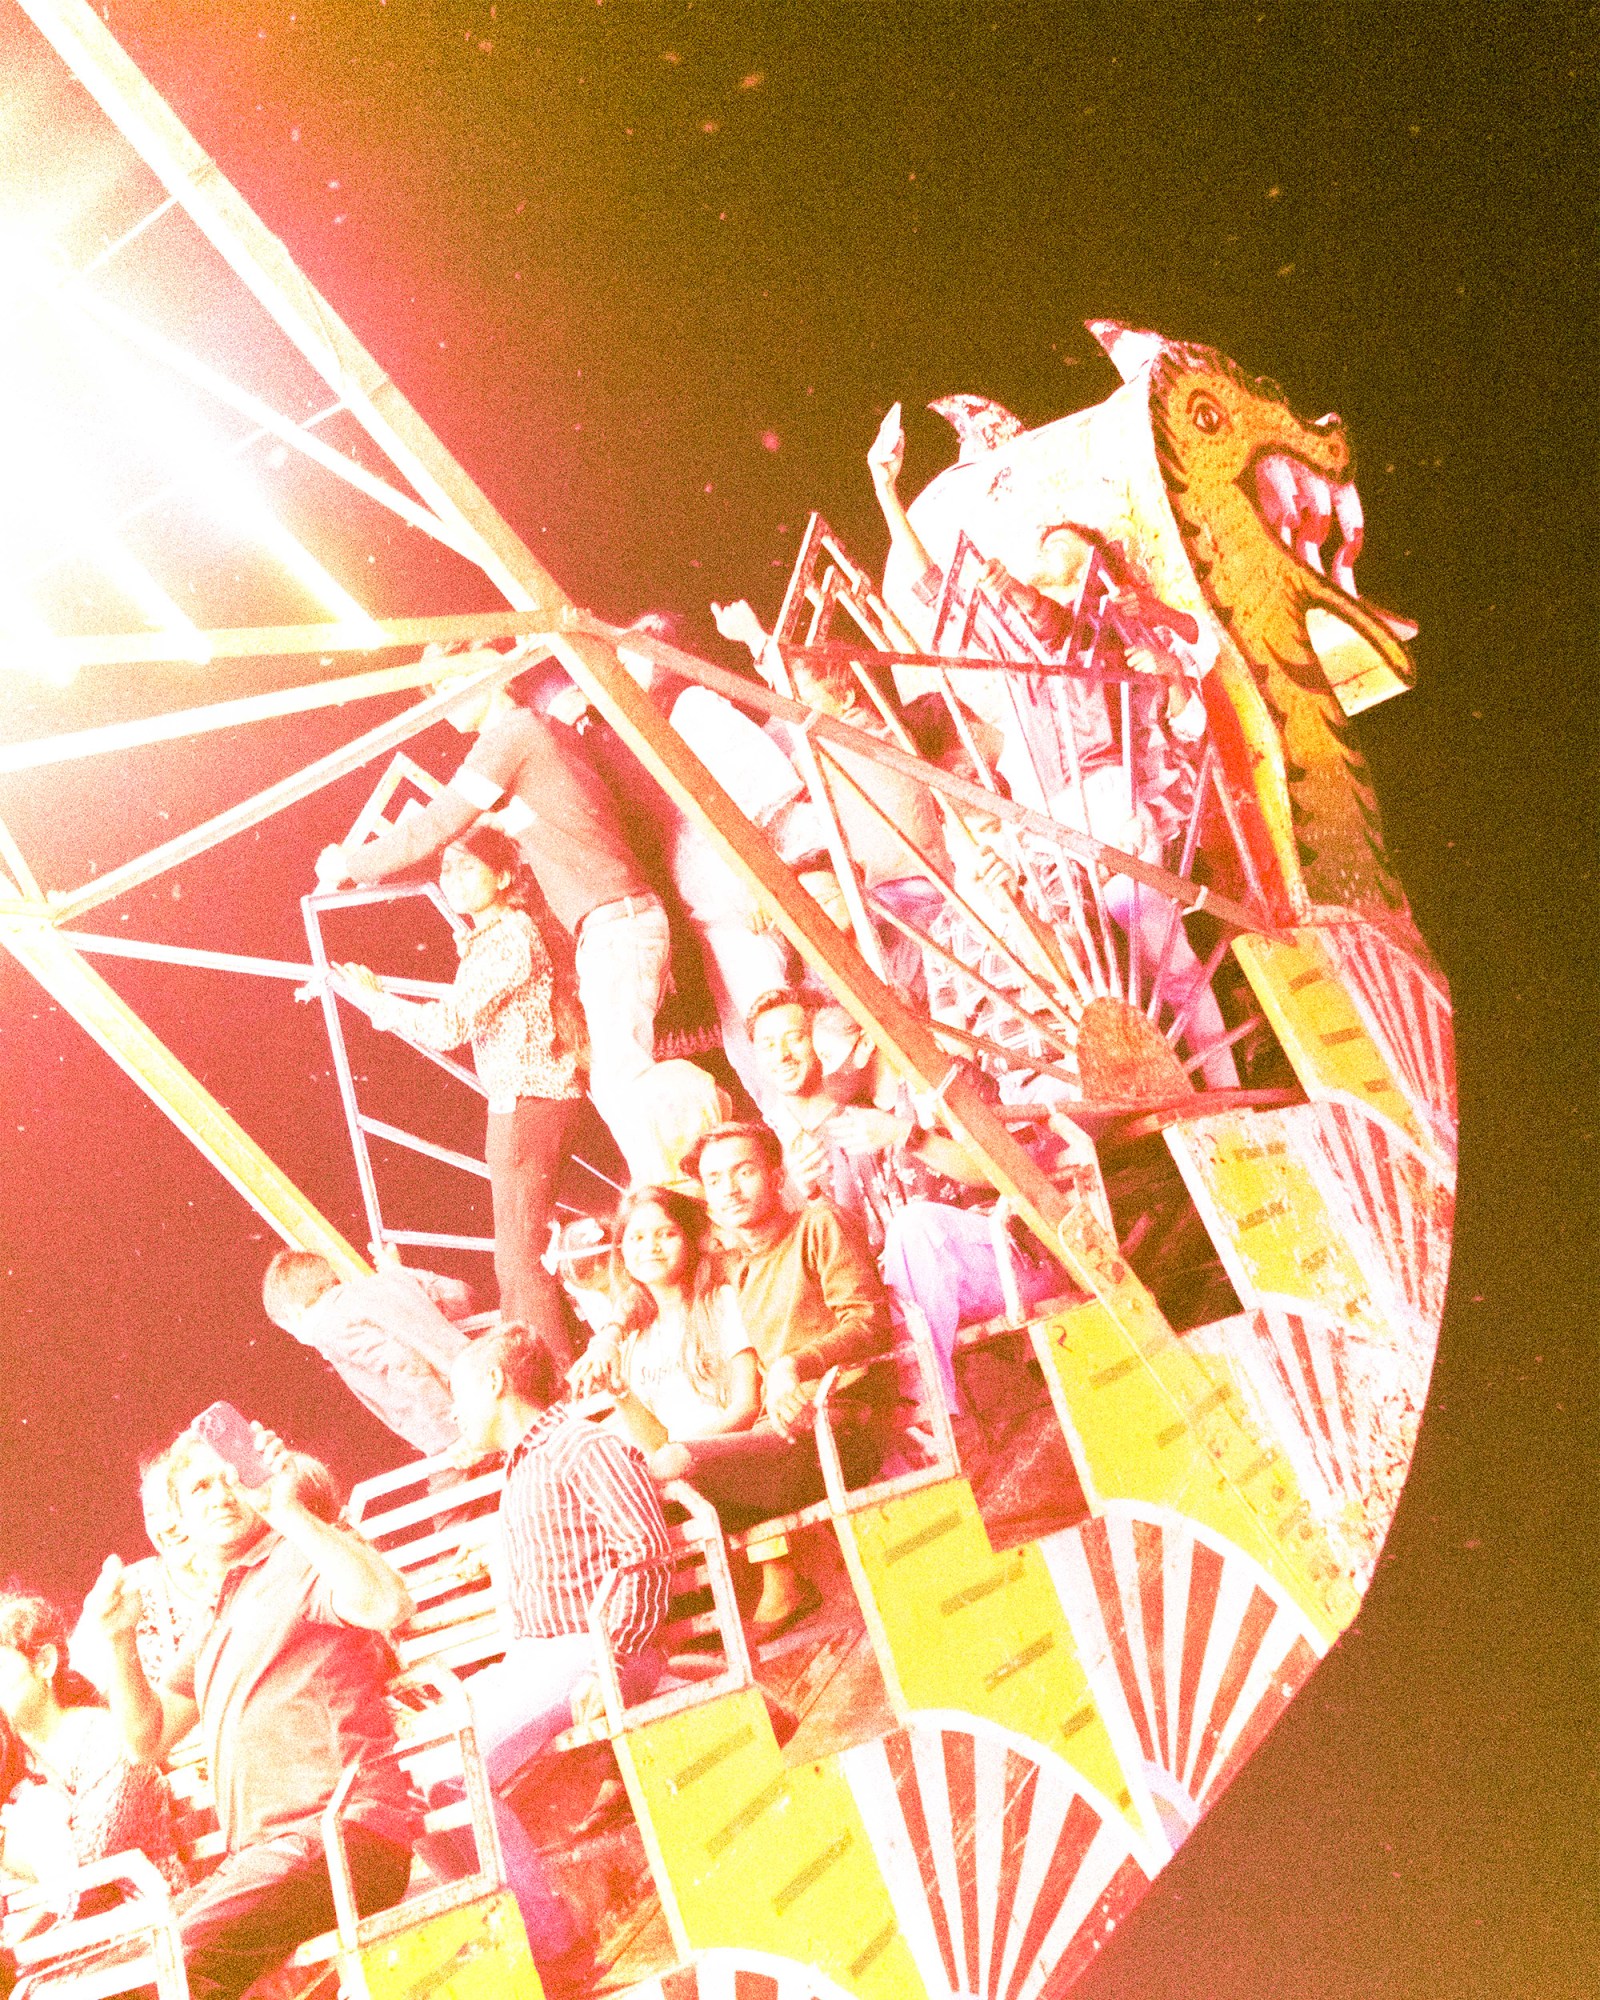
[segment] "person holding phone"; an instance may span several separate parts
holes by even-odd
[[[360,1763],[343,1819],[358,1904],[364,1914],[390,1907],[404,1895],[421,1817],[402,1770],[389,1756],[396,1738],[383,1696],[394,1662],[384,1635],[411,1613],[404,1581],[377,1552],[307,1502],[306,1464],[271,1433],[220,1404],[177,1440],[167,1460],[171,1494],[189,1549],[217,1578],[218,1604],[190,1653],[155,1687],[147,1680],[136,1649],[141,1603],[118,1557],[108,1557],[83,1609],[112,1657],[107,1691],[111,1712],[133,1757],[156,1761],[199,1720],[228,1852],[179,1919],[191,2000],[234,2000],[261,1974],[336,1921],[320,1829],[320,1816],[347,1765]]]

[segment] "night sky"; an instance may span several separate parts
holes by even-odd
[[[874,565],[884,543],[862,457],[886,406],[907,406],[909,495],[954,455],[930,397],[977,390],[1036,423],[1103,398],[1116,380],[1081,324],[1100,315],[1211,343],[1282,383],[1303,415],[1339,409],[1353,438],[1367,519],[1363,590],[1420,621],[1415,691],[1361,719],[1400,873],[1454,988],[1462,1081],[1462,1208],[1435,1385],[1404,1503],[1362,1617],[1086,1981],[1083,2000],[1418,2000],[1593,1993],[1596,1631],[1593,1195],[1594,671],[1593,8],[654,3],[112,0],[111,28],[575,599],[615,618],[663,608],[716,658],[708,601],[745,594],[769,617],[811,506]],[[69,1597],[109,1547],[138,1554],[132,1463],[216,1394],[231,1397],[356,1475],[386,1460],[382,1433],[258,1313],[265,1229],[7,958],[0,965],[5,1144],[0,1281],[6,1364],[2,1568]],[[100,962],[113,981],[356,1241],[364,1236],[316,1012],[210,974]],[[378,719],[381,706],[0,785],[0,808],[46,880],[69,884],[203,816]],[[128,901],[135,933],[295,958],[313,854],[349,823],[369,776]],[[20,737],[192,699],[192,678],[100,674],[58,698],[0,696],[0,735]],[[214,669],[219,695],[276,684],[270,668]],[[443,774],[460,743],[443,730],[421,752]],[[0,14],[0,77],[17,19]]]

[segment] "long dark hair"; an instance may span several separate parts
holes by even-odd
[[[103,1706],[102,1697],[87,1678],[69,1665],[69,1630],[63,1614],[46,1598],[20,1591],[8,1591],[0,1596],[0,1646],[15,1650],[36,1665],[45,1648],[54,1646],[58,1658],[50,1690],[62,1708]]]
[[[629,1219],[643,1207],[654,1206],[666,1214],[683,1233],[689,1250],[686,1284],[689,1312],[682,1362],[696,1384],[714,1393],[719,1386],[714,1357],[714,1323],[708,1306],[723,1277],[717,1256],[709,1246],[710,1220],[702,1203],[678,1190],[647,1184],[630,1189],[619,1203],[613,1222],[609,1293],[619,1310],[618,1331],[623,1338],[645,1332],[656,1322],[659,1309],[651,1292],[625,1269],[621,1243]]]
[[[501,900],[528,916],[544,945],[552,971],[552,1014],[559,1052],[575,1054],[586,1066],[588,1058],[587,1026],[578,997],[574,942],[556,916],[516,842],[499,828],[480,822],[449,843],[465,849],[497,875],[508,874],[512,879]]]

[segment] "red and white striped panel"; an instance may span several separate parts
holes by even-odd
[[[1386,935],[1369,924],[1351,923],[1329,925],[1320,932],[1343,983],[1381,1049],[1385,1052],[1414,1110],[1440,1141],[1452,1161],[1456,1154],[1457,1106],[1452,1013],[1447,989]]]
[[[742,1949],[714,1948],[698,1954],[691,1961],[625,1990],[614,2000],[852,2000],[852,1996],[812,1966],[767,1953]]]
[[[1385,1121],[1349,1099],[1339,1098],[1302,1109],[1298,1116],[1309,1118],[1326,1171],[1318,1176],[1324,1190],[1354,1225],[1348,1241],[1377,1297],[1407,1310],[1428,1334],[1436,1333],[1443,1310],[1449,1263],[1454,1193],[1441,1174]]]
[[[1273,1725],[1323,1650],[1317,1636],[1281,1590],[1239,1550],[1171,1511],[1117,1503],[1085,1526],[1052,1535],[1040,1543],[1102,1713],[1123,1711],[1139,1741],[1149,1789],[1171,1846],[1176,1847]]]
[[[1357,1587],[1365,1591],[1399,1499],[1415,1441],[1429,1372],[1413,1343],[1378,1340],[1330,1315],[1299,1303],[1269,1304],[1185,1337],[1199,1351],[1222,1356],[1234,1367],[1257,1423],[1289,1460],[1302,1494],[1346,1561]]]
[[[1066,1764],[1021,1736],[985,1722],[929,1716],[841,1758],[905,1937],[931,1999],[1053,2000],[1070,1986],[1149,1886],[1149,1877],[1134,1856],[1127,1826],[1096,1804]]]

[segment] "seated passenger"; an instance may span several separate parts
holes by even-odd
[[[447,847],[440,870],[440,887],[451,909],[471,921],[458,947],[462,964],[447,996],[419,1003],[386,993],[370,969],[349,963],[334,967],[336,989],[382,1029],[404,1035],[426,1047],[445,1052],[470,1040],[477,1072],[488,1098],[485,1150],[494,1216],[495,1264],[502,1316],[560,1315],[560,1291],[541,1261],[547,1244],[557,1175],[566,1157],[566,1134],[583,1095],[576,1018],[568,1018],[548,944],[534,916],[539,894],[512,841],[495,828],[479,827]]]
[[[154,1764],[131,1757],[116,1724],[84,1677],[69,1667],[66,1623],[54,1606],[38,1597],[12,1593],[0,1597],[0,1711],[11,1752],[0,1775],[0,1875],[44,1886],[82,1866],[135,1849],[144,1851],[176,1893],[188,1886],[177,1853],[166,1785]],[[80,1899],[68,1889],[7,1919],[0,1942],[10,1947],[56,1920],[89,1914],[118,1900],[109,1885]]]
[[[344,1839],[358,1906],[364,1915],[393,1906],[405,1893],[420,1818],[405,1773],[391,1757],[396,1732],[384,1695],[394,1658],[383,1636],[411,1613],[410,1597],[398,1573],[359,1537],[322,1517],[332,1496],[326,1473],[256,1426],[255,1442],[272,1475],[264,1487],[248,1490],[206,1441],[186,1432],[171,1449],[168,1474],[183,1534],[218,1586],[217,1609],[188,1657],[157,1687],[147,1680],[135,1646],[142,1605],[117,1557],[108,1558],[83,1610],[112,1654],[110,1709],[134,1758],[158,1760],[199,1721],[227,1853],[180,1913],[179,1926],[191,2000],[236,2000],[260,1974],[283,1961],[299,1943],[334,1928],[335,1914],[321,1834],[321,1814],[347,1768],[360,1765],[343,1814]]]
[[[147,1681],[154,1687],[166,1679],[195,1644],[199,1633],[210,1623],[215,1608],[216,1582],[195,1559],[195,1554],[181,1528],[169,1487],[167,1454],[161,1454],[140,1471],[140,1504],[147,1536],[155,1553],[127,1565],[123,1573],[127,1584],[136,1591],[142,1608],[136,1634],[136,1650]],[[94,1625],[80,1623],[71,1639],[71,1664],[103,1693],[109,1682],[113,1662]]]
[[[866,1366],[891,1350],[888,1303],[866,1247],[832,1202],[810,1201],[794,1212],[785,1207],[782,1144],[765,1125],[735,1124],[716,1129],[701,1142],[696,1163],[709,1214],[725,1247],[726,1263],[763,1376],[762,1419],[748,1430],[660,1447],[651,1464],[658,1478],[686,1477],[732,1526],[747,1527],[819,1501],[826,1493],[811,1427],[817,1383],[831,1367],[842,1370],[831,1407],[847,1479],[854,1485],[871,1478],[882,1456],[881,1425]],[[762,1593],[750,1623],[759,1639],[774,1636],[817,1608],[818,1595],[784,1559],[763,1562]]]
[[[610,1577],[622,1573],[605,1604],[606,1631],[626,1699],[646,1697],[663,1669],[662,1655],[652,1644],[669,1602],[669,1540],[658,1494],[637,1448],[556,1402],[564,1384],[548,1341],[525,1326],[505,1324],[473,1342],[451,1371],[455,1419],[465,1449],[507,1453],[492,1567],[502,1590],[512,1635],[504,1659],[471,1678],[467,1689],[488,1778],[498,1793],[569,1724],[601,1716],[604,1707],[588,1610]],[[547,1993],[582,1982],[592,1968],[567,1910],[552,1890],[530,1837],[508,1805],[496,1797],[494,1809],[507,1871]]]
[[[327,1258],[310,1250],[284,1249],[271,1258],[263,1279],[263,1308],[270,1321],[324,1357],[356,1397],[396,1435],[425,1457],[445,1452],[457,1441],[449,1401],[449,1370],[468,1342],[451,1320],[470,1311],[470,1295],[461,1283],[388,1263],[374,1272],[342,1278]]]
[[[736,1294],[707,1250],[710,1222],[702,1203],[665,1188],[646,1187],[629,1191],[615,1218],[610,1306],[614,1316],[579,1364],[585,1379],[604,1379],[618,1397],[618,1419],[625,1433],[648,1454],[669,1440],[687,1440],[749,1429],[761,1412],[760,1364],[742,1320]]]
[[[996,1190],[967,1148],[944,1133],[924,1130],[909,1112],[841,1102],[827,1087],[813,1036],[814,1011],[806,996],[792,991],[769,994],[751,1013],[752,1046],[784,1104],[778,1123],[791,1178],[804,1195],[826,1194],[860,1223],[880,1255],[884,1281],[899,1312],[914,1304],[928,1325],[948,1406],[959,1407],[952,1364],[958,1326],[1027,1307],[1070,1288],[1063,1271],[1030,1242],[1020,1244],[992,1214]]]

